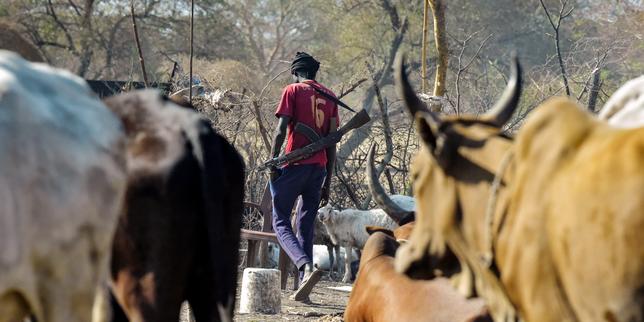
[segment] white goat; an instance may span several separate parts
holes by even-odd
[[[328,255],[323,257],[321,253],[317,254],[319,258],[326,257],[328,262],[329,275],[333,278],[336,272],[340,274],[340,257],[342,256],[340,252],[340,245],[334,244],[329,234],[324,225],[320,220],[315,220],[315,229],[314,244],[319,245],[325,245]],[[317,265],[322,269],[327,269],[321,265],[320,260],[319,259]],[[316,260],[315,248],[314,251],[314,265]]]
[[[339,245],[345,247],[345,271],[342,281],[346,283],[350,282],[351,272],[350,266],[352,261],[352,253],[353,248],[359,249],[363,248],[369,236],[366,231],[365,226],[380,226],[389,229],[393,229],[398,226],[382,209],[363,210],[347,209],[340,211],[336,210],[330,205],[326,205],[318,210],[318,218],[324,225],[332,241],[335,245]]]

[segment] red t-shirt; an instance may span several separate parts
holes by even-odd
[[[321,138],[329,134],[331,118],[334,118],[336,127],[339,127],[339,120],[338,109],[335,103],[320,94],[308,84],[312,85],[335,97],[334,93],[322,85],[314,81],[304,81],[307,83],[296,83],[286,86],[283,91],[280,103],[275,113],[276,117],[287,116],[291,118],[288,126],[288,130],[286,152],[287,153],[305,146],[311,143],[309,139],[303,134],[294,132],[294,128],[297,123],[302,123],[314,130]],[[296,164],[318,164],[322,166],[326,166],[327,160],[325,149],[322,149],[309,158],[297,161]]]

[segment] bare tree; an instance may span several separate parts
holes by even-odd
[[[446,4],[444,0],[429,0],[429,3],[432,9],[434,22],[434,34],[438,58],[433,96],[444,96],[446,91],[445,85],[448,65],[448,44],[446,36],[446,27],[445,18]]]
[[[394,59],[401,45],[408,28],[408,23],[406,18],[400,19],[397,8],[391,4],[390,0],[379,0],[378,4],[388,15],[391,25],[395,35],[389,46],[388,54],[381,68],[375,72],[374,78],[374,84],[380,88],[387,83],[391,81],[391,73]],[[352,132],[338,151],[337,155],[338,159],[337,163],[343,164],[345,159],[370,135],[369,124],[368,124]],[[364,94],[362,108],[368,111],[371,109],[375,95],[372,85],[369,90]]]
[[[542,0],[539,1],[546,15],[548,20],[552,27],[554,31],[554,35],[552,35],[555,41],[556,51],[561,71],[561,75],[563,80],[566,93],[567,96],[571,96],[571,93],[565,68],[561,52],[560,43],[560,32],[561,22],[572,14],[574,7],[567,8],[568,4],[568,0],[560,0],[560,9],[557,17],[556,22],[554,20],[546,6]]]
[[[469,61],[464,64],[463,63],[464,54],[467,48],[469,41],[478,33],[474,32],[476,33],[471,34],[463,41],[459,41],[461,49],[457,58],[457,68],[455,84],[456,96],[456,105],[455,109],[456,115],[459,115],[461,110],[460,108],[461,96],[460,88],[461,78],[462,74],[471,66],[475,59],[479,57],[480,52],[487,42],[492,36],[491,34],[486,37],[480,44],[478,48],[474,54],[470,57]]]
[[[134,0],[131,0],[131,7],[130,5],[132,25],[135,43],[137,48],[142,75],[144,81],[145,87],[149,87],[149,84],[147,74],[145,67],[145,62],[141,45],[139,38],[139,35],[135,17]],[[190,91],[190,103],[192,103],[192,91]]]

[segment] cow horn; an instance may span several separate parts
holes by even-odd
[[[374,160],[374,156],[377,144],[373,143],[370,148],[367,158],[367,168],[368,186],[371,193],[378,206],[382,208],[394,221],[400,225],[403,220],[411,213],[403,209],[392,200],[387,194],[377,178]]]
[[[425,103],[420,100],[414,91],[408,79],[405,69],[405,58],[404,54],[400,53],[396,56],[395,67],[395,74],[396,88],[398,96],[402,98],[405,104],[404,104],[410,113],[413,119],[419,112],[425,112],[429,114],[435,122],[440,123],[440,118],[428,109]]]
[[[482,121],[500,129],[511,118],[518,104],[522,88],[522,70],[518,59],[516,53],[512,54],[511,76],[505,89],[500,99],[491,110],[482,116]]]

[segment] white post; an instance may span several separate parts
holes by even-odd
[[[246,268],[243,273],[239,313],[253,313],[276,314],[280,313],[281,301],[280,276],[280,271],[275,269],[250,268]]]

